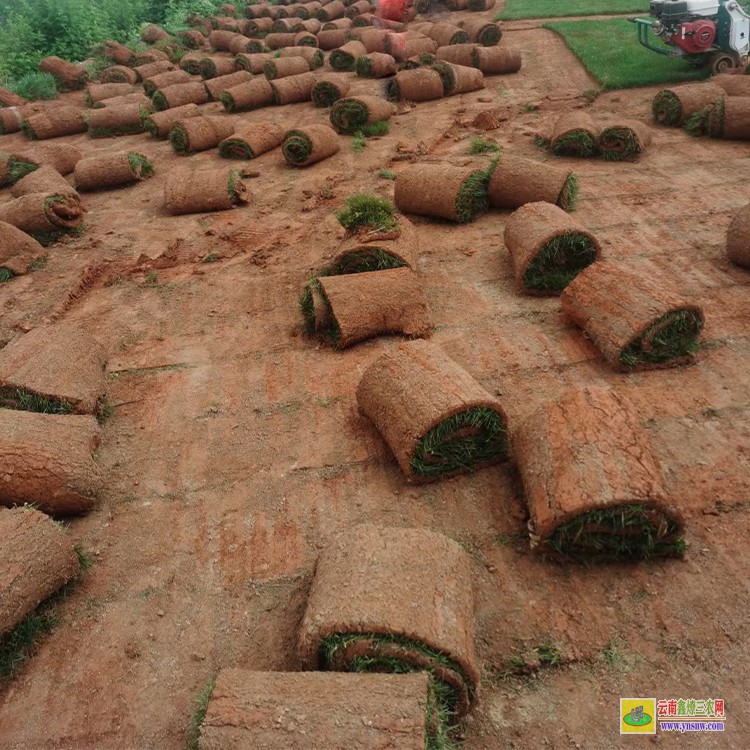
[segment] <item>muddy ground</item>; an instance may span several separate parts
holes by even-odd
[[[301,336],[297,299],[306,277],[332,256],[342,232],[333,214],[350,194],[363,191],[392,196],[393,182],[377,178],[379,168],[399,169],[411,159],[463,161],[472,137],[490,137],[510,152],[545,158],[532,141],[562,110],[587,106],[596,118],[648,117],[655,88],[602,94],[591,105],[582,94],[596,85],[557,35],[509,23],[503,43],[523,50],[522,72],[488,79],[486,91],[419,105],[391,121],[391,132],[356,155],[347,137],[339,155],[303,171],[286,168],[278,150],[257,158],[250,205],[227,213],[171,218],[162,209],[165,178],[184,158],[146,135],[90,141],[86,135],[65,139],[88,153],[134,147],[155,160],[156,176],[131,188],[84,196],[88,211],[84,236],[53,246],[46,268],[0,286],[0,341],[51,320],[75,322],[108,343],[109,398],[116,406],[97,456],[109,479],[100,507],[71,524],[71,535],[96,558],[92,569],[56,610],[61,621],[18,675],[0,687],[0,747],[19,749],[184,748],[196,695],[222,667],[295,670],[295,642],[316,555],[330,538],[358,522],[428,527],[458,540],[473,555],[478,599],[476,622],[483,681],[478,705],[465,727],[465,750],[659,747],[750,748],[747,536],[750,531],[750,297],[750,274],[731,266],[724,257],[725,231],[734,212],[749,200],[750,152],[746,143],[692,139],[679,130],[657,128],[647,154],[636,164],[570,160],[582,182],[578,216],[602,241],[605,257],[638,257],[670,275],[684,295],[704,307],[707,322],[698,362],[689,368],[625,375],[612,373],[580,332],[562,319],[558,300],[519,297],[502,239],[507,212],[493,211],[464,227],[417,218],[423,272],[436,325],[433,339],[502,401],[513,423],[570,385],[606,384],[624,391],[636,402],[665,471],[671,495],[688,520],[686,560],[590,568],[541,562],[528,552],[521,487],[511,464],[423,487],[410,487],[373,427],[356,412],[355,387],[363,371],[394,339],[376,339],[339,354]],[[728,705],[727,732],[717,736],[660,736],[650,740],[619,737],[619,697],[723,697]],[[274,118],[285,126],[326,121],[326,113],[305,104],[252,112],[246,119]],[[535,668],[534,649],[549,642],[561,648],[561,666]],[[477,113],[496,110],[502,125],[486,134],[471,126]],[[212,151],[190,159],[205,166],[226,164]],[[9,150],[25,140],[20,134],[0,137],[0,148]],[[353,92],[375,92],[380,84],[356,79]]]

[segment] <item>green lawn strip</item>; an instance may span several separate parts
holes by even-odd
[[[591,75],[606,89],[619,89],[703,79],[709,76],[709,70],[692,67],[683,59],[664,57],[641,46],[636,37],[636,26],[625,19],[608,19],[602,20],[561,21],[544,23],[544,27],[558,33]]]
[[[570,16],[601,16],[616,15],[620,13],[638,13],[648,17],[648,0],[567,0],[563,2],[559,0],[505,0],[505,6],[495,18],[496,21],[513,21],[523,18],[564,18]]]

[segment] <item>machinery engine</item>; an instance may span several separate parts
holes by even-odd
[[[650,15],[658,19],[653,27],[654,32],[666,43],[678,47],[688,54],[697,54],[709,51],[716,40],[718,19],[720,4],[719,0],[651,0],[650,5]]]

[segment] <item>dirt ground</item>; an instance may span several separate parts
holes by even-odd
[[[394,183],[377,177],[379,168],[401,169],[411,159],[464,161],[471,137],[493,138],[507,151],[544,159],[533,141],[562,110],[587,106],[596,118],[648,117],[655,88],[601,94],[590,106],[583,93],[596,85],[558,37],[545,29],[508,26],[503,43],[523,50],[521,73],[487,78],[487,90],[417,106],[391,120],[391,132],[356,154],[347,136],[338,155],[303,171],[286,167],[278,150],[254,160],[251,204],[225,213],[172,218],[162,212],[165,177],[186,159],[146,134],[94,141],[83,135],[66,139],[88,154],[134,147],[154,160],[156,176],[129,189],[84,195],[88,211],[84,236],[52,246],[47,267],[0,286],[0,342],[51,320],[73,321],[108,345],[109,398],[117,407],[104,428],[98,459],[109,480],[99,509],[71,522],[71,536],[96,558],[92,569],[56,610],[61,621],[15,678],[0,686],[0,748],[10,750],[135,748],[173,750],[184,748],[197,694],[220,669],[295,670],[297,633],[316,555],[329,539],[358,522],[427,527],[457,539],[473,556],[477,596],[476,627],[482,675],[479,704],[465,725],[465,750],[661,747],[750,748],[748,586],[750,515],[750,276],[724,259],[725,231],[734,212],[749,200],[750,152],[746,143],[692,139],[679,130],[655,128],[653,143],[638,164],[569,160],[582,182],[578,218],[601,239],[605,257],[641,258],[672,277],[678,289],[705,309],[706,327],[697,363],[687,368],[626,375],[613,373],[579,331],[562,319],[559,300],[519,296],[502,236],[508,212],[491,211],[465,227],[415,218],[421,245],[420,261],[436,326],[433,339],[503,402],[512,424],[571,385],[610,385],[628,394],[638,407],[665,472],[671,496],[688,521],[686,559],[601,567],[563,566],[538,560],[528,550],[521,485],[511,464],[422,487],[409,487],[375,429],[356,411],[355,388],[364,369],[395,340],[376,339],[340,353],[302,337],[297,301],[304,280],[331,257],[343,233],[334,216],[349,195],[364,191],[392,197]],[[728,716],[724,734],[637,739],[619,736],[619,697],[724,698]],[[286,126],[327,121],[326,112],[302,104],[243,115],[248,120],[272,118]],[[562,665],[536,668],[533,649],[548,642],[561,648]],[[500,128],[484,133],[471,126],[475,115],[489,108],[501,116]],[[204,166],[226,164],[213,151],[190,158]],[[380,84],[355,78],[353,93],[377,92]],[[0,137],[0,150],[26,142],[17,134]],[[82,105],[82,93],[65,95]]]

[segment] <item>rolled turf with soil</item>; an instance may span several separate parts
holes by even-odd
[[[319,48],[326,51],[332,51],[344,45],[348,40],[346,31],[342,29],[333,29],[327,30],[323,29],[316,35]]]
[[[303,57],[288,57],[273,59],[265,62],[264,73],[268,80],[272,80],[289,76],[301,74],[310,71],[310,65]]]
[[[18,132],[21,130],[23,119],[20,109],[15,106],[10,107],[0,108],[0,135]]]
[[[85,87],[88,77],[86,69],[81,65],[69,62],[59,57],[53,56],[42,58],[38,66],[39,71],[51,74],[56,79],[59,90],[77,90]]]
[[[74,171],[74,176],[77,188],[82,191],[93,191],[123,186],[143,180],[152,176],[154,172],[153,166],[147,157],[135,151],[122,151],[114,153],[109,153],[91,157],[79,161]]]
[[[462,44],[469,43],[471,40],[468,33],[454,24],[441,22],[433,24],[427,31],[426,35],[437,43],[438,47],[456,44]]]
[[[241,171],[224,168],[206,170],[179,170],[169,175],[165,187],[165,206],[168,213],[174,215],[210,212],[231,209],[249,201],[246,187],[242,179]]]
[[[168,86],[178,84],[190,82],[191,76],[184,70],[178,69],[176,70],[168,71],[159,74],[148,79],[143,82],[143,87],[146,94],[151,98],[157,90],[162,89]]]
[[[602,255],[599,241],[577,221],[558,206],[543,201],[524,204],[512,214],[505,226],[504,242],[512,258],[516,282],[520,290],[527,294],[546,295],[557,295],[584,269],[596,261]]]
[[[555,122],[550,141],[550,151],[557,156],[565,156],[588,157],[595,156],[598,152],[598,140],[599,128],[590,115],[583,111],[578,110],[564,114]]]
[[[458,222],[469,222],[489,208],[488,187],[494,165],[481,167],[477,165],[457,166],[448,164],[432,163],[410,165],[398,174],[395,183],[395,204],[403,213],[437,217]]]
[[[311,93],[311,99],[315,107],[330,107],[337,101],[345,97],[350,88],[351,82],[351,78],[343,73],[333,73],[324,75],[317,79],[312,88]]]
[[[66,175],[71,173],[82,155],[79,149],[69,144],[53,143],[36,144],[32,152],[21,151],[9,156],[8,165],[9,172],[8,177],[10,183],[14,183],[40,166],[48,163],[61,174]]]
[[[320,50],[316,48],[308,46],[296,46],[294,47],[283,48],[277,52],[278,58],[284,59],[291,58],[301,58],[307,61],[310,71],[323,66],[325,61],[324,53]]]
[[[359,40],[365,47],[368,54],[374,52],[381,53],[385,53],[388,34],[389,32],[383,29],[368,28],[363,30],[359,34]]]
[[[104,83],[127,83],[133,85],[138,82],[138,75],[134,70],[125,66],[113,66],[104,70],[100,75],[100,80]]]
[[[732,262],[744,268],[750,268],[750,204],[747,204],[736,213],[731,222],[727,234],[727,255]]]
[[[273,104],[275,100],[274,90],[268,80],[264,77],[254,79],[247,83],[236,86],[221,94],[220,99],[227,112],[248,111]]]
[[[494,170],[488,186],[489,203],[493,208],[515,209],[532,202],[543,202],[556,205],[566,211],[570,211],[574,209],[578,191],[578,182],[574,173],[567,168],[546,162],[539,162],[519,156],[503,153]]]
[[[0,505],[13,506],[27,503],[50,515],[66,515],[86,512],[93,506],[103,483],[101,471],[93,459],[93,454],[99,442],[99,426],[94,416],[55,414],[6,409],[0,422],[0,459],[6,473],[0,488]]]
[[[90,111],[86,116],[89,136],[93,138],[117,136],[144,132],[145,129],[141,114],[143,107],[137,103],[115,106]]]
[[[633,160],[638,158],[651,142],[652,138],[651,128],[639,121],[629,120],[622,120],[605,125],[600,131],[598,138],[599,153],[602,159],[612,161]]]
[[[380,335],[399,334],[412,338],[429,336],[432,329],[431,318],[421,280],[415,272],[408,268],[391,269],[334,276],[320,276],[308,284],[310,304],[303,307],[307,332],[328,338],[338,350],[357,343]]]
[[[564,291],[561,297],[563,310],[570,319],[583,329],[613,368],[624,371],[662,368],[691,363],[698,346],[698,337],[704,325],[704,316],[700,307],[683,298],[673,290],[670,280],[647,264],[628,265],[614,260],[594,264],[581,273]]]
[[[285,47],[295,46],[296,33],[292,32],[279,32],[277,33],[271,33],[266,36],[264,40],[265,46],[272,50],[276,50]]]
[[[97,52],[103,57],[111,61],[116,64],[123,65],[132,65],[136,55],[133,51],[124,45],[118,42],[110,40],[106,40],[98,46]]]
[[[237,32],[226,30],[214,30],[208,34],[208,43],[215,51],[230,51],[231,44],[236,37],[241,36]]]
[[[71,195],[79,199],[78,194],[73,186],[56,170],[50,165],[41,165],[39,168],[29,173],[14,183],[10,190],[12,196],[16,198],[33,193],[54,193],[64,195]]]
[[[237,70],[237,65],[235,57],[206,56],[200,59],[199,68],[201,77],[206,80],[217,77],[231,74]]]
[[[146,51],[136,55],[131,64],[135,70],[155,63],[171,63],[169,56],[166,51],[153,47]],[[144,80],[151,75],[162,71],[154,71],[154,73],[149,72],[147,75],[142,75],[139,71],[139,76]]]
[[[147,24],[141,32],[141,39],[148,44],[153,44],[170,38],[170,34],[162,28],[154,24]]]
[[[341,71],[353,71],[355,67],[355,62],[357,58],[365,56],[367,53],[365,46],[359,41],[353,40],[338,48],[332,51],[329,57],[329,64],[334,70]]]
[[[300,629],[299,649],[301,666],[306,670],[390,673],[427,672],[438,701],[436,721],[425,722],[429,733],[447,729],[446,724],[467,713],[478,691],[479,672],[474,643],[474,603],[471,560],[459,544],[443,535],[425,529],[391,528],[362,524],[353,527],[326,546],[319,555],[307,605]]]
[[[134,69],[137,75],[139,81],[145,81],[162,73],[174,70],[175,66],[168,60],[156,60],[156,61],[137,66]]]
[[[238,66],[242,69],[246,70],[254,75],[263,74],[265,63],[269,60],[273,59],[273,53],[253,53],[249,54],[238,54],[235,59]]]
[[[423,750],[428,746],[426,728],[429,724],[428,697],[429,677],[425,674],[346,674],[319,672],[253,672],[236,669],[224,669],[219,672],[200,730],[199,750],[226,750],[230,748],[263,748],[267,750],[310,750],[316,748],[331,750],[351,750],[355,748],[387,748],[391,750]],[[287,722],[279,717],[295,717]]]
[[[446,96],[472,92],[485,88],[484,74],[476,68],[444,62],[439,62],[431,67],[440,74],[443,81],[444,89]]]
[[[14,93],[3,87],[0,87],[0,107],[20,107],[27,103],[26,99]]]
[[[475,52],[479,45],[475,43],[444,46],[439,47],[434,56],[439,60],[469,67],[477,67]]]
[[[399,34],[389,34],[386,46],[386,53],[390,54],[399,62],[404,62],[409,59],[414,57],[419,58],[424,55],[434,55],[438,48],[438,43],[428,37],[408,38],[404,39],[403,35]]]
[[[106,379],[105,373],[106,353],[101,343],[77,326],[57,324],[40,326],[12,341],[0,351],[0,408],[59,414],[96,414],[105,391]]]
[[[658,123],[673,127],[681,126],[694,114],[705,107],[715,104],[724,94],[724,90],[714,83],[707,82],[682,85],[660,91],[655,97],[652,104],[652,112],[654,120]]]
[[[43,140],[82,133],[86,131],[86,126],[80,110],[74,107],[64,106],[48,112],[44,111],[31,115],[22,122],[22,128],[27,137],[33,140]]]
[[[31,193],[0,205],[0,220],[13,225],[32,236],[42,244],[48,244],[62,235],[78,228],[83,221],[84,209],[77,197],[67,194]]]
[[[368,0],[356,0],[356,2],[347,4],[347,7],[345,13],[346,17],[353,19],[357,16],[364,14],[369,14],[372,10],[372,6]]]
[[[413,224],[403,216],[399,216],[396,228],[381,230],[362,226],[345,239],[333,260],[324,271],[324,275],[338,275],[405,267],[415,270],[419,251],[418,235]]]
[[[43,513],[31,507],[18,507],[12,509],[0,508],[0,536],[3,540],[0,550],[0,568],[4,573],[0,583],[0,635],[9,632],[37,607],[42,602],[74,578],[80,571],[80,564],[71,538],[64,529]]]
[[[297,33],[298,31],[303,29],[302,24],[302,19],[295,16],[290,18],[279,18],[273,21],[271,28],[271,33]]]
[[[244,70],[239,70],[232,73],[204,81],[204,85],[211,100],[220,101],[221,94],[235,87],[252,80],[252,74]]]
[[[162,111],[183,106],[191,103],[197,105],[204,104],[209,101],[209,96],[204,83],[197,81],[191,81],[191,82],[169,86],[155,93],[152,101],[155,111]]]
[[[291,104],[311,101],[312,89],[317,80],[316,75],[311,72],[307,72],[275,80],[270,81],[270,85],[273,91],[275,104],[280,105]]]
[[[334,0],[331,2],[327,3],[320,9],[316,15],[317,19],[323,22],[329,22],[346,16],[346,5],[340,0]]]
[[[712,77],[711,82],[721,87],[728,96],[750,96],[750,77],[745,75],[729,74],[723,74]]]
[[[202,116],[195,118],[190,118],[176,122],[169,134],[170,142],[175,152],[182,155],[187,155],[214,148],[223,140],[230,137],[234,132],[234,123],[230,118],[219,116]]]
[[[189,31],[185,31],[179,32],[176,36],[179,42],[189,49],[202,49],[208,39],[200,32],[196,30],[191,30]]]
[[[609,389],[592,387],[572,390],[548,402],[524,421],[514,433],[514,454],[522,478],[528,511],[531,547],[540,554],[585,562],[635,560],[664,556],[680,556],[684,550],[682,518],[669,503],[662,472],[636,409],[626,398]]]
[[[386,82],[386,96],[392,101],[402,101],[419,102],[443,98],[444,94],[443,79],[437,71],[426,68],[420,68],[409,70],[402,70]]]
[[[711,136],[731,140],[750,140],[750,96],[727,96],[722,98],[712,107],[708,116],[708,130]]]
[[[85,96],[87,104],[91,107],[98,102],[116,97],[130,94],[134,92],[134,88],[132,84],[126,83],[91,83],[87,85]]]
[[[0,274],[4,275],[6,279],[26,274],[34,261],[44,258],[46,254],[43,247],[29,235],[14,226],[4,222],[0,222]]]
[[[474,51],[474,67],[478,68],[486,75],[508,74],[518,72],[522,66],[522,57],[520,51],[516,49],[503,46],[494,46],[492,47],[477,47]]]
[[[425,341],[413,341],[391,348],[371,365],[362,377],[357,389],[357,399],[360,411],[374,423],[393,453],[409,482],[426,482],[477,469],[504,459],[508,452],[507,420],[499,402],[491,397],[467,372],[452,360],[437,346]]]
[[[316,43],[314,46],[318,47],[317,38],[317,34],[322,30],[322,25],[320,21],[314,18],[312,18],[307,20],[303,21],[303,26],[304,30],[313,35],[316,36]]]
[[[240,35],[235,35],[235,36],[228,50],[228,51],[234,55],[261,52],[264,46],[261,41]]]
[[[189,104],[155,113],[150,113],[144,110],[140,111],[144,127],[154,138],[166,138],[174,125],[179,120],[201,116],[201,112],[198,106],[194,104]]]
[[[502,32],[500,27],[497,23],[482,19],[470,18],[460,23],[461,28],[467,33],[470,42],[477,43],[485,47],[495,46],[499,43],[502,37]]]
[[[338,99],[331,107],[329,118],[332,125],[338,132],[352,134],[368,124],[388,120],[396,112],[393,103],[379,97],[362,95]]]
[[[313,48],[318,48],[319,44],[318,43],[317,36],[309,31],[301,30],[295,34],[294,42],[294,46],[307,46]]]
[[[397,72],[397,67],[395,59],[389,54],[378,52],[371,52],[366,55],[359,57],[355,62],[355,71],[358,76],[372,78],[382,78],[395,75]]]
[[[185,55],[180,62],[180,68],[192,75],[200,75],[200,61],[203,57],[203,54],[199,52],[193,52]]]
[[[280,146],[284,139],[285,131],[279,123],[267,120],[237,126],[232,136],[222,141],[219,145],[219,155],[224,158],[233,159],[252,159]]]
[[[152,110],[152,104],[149,98],[144,93],[135,92],[130,94],[114,97],[96,102],[93,106],[94,109],[99,109],[119,107],[133,104],[148,110]],[[83,113],[84,118],[88,117],[87,113]]]
[[[315,124],[294,129],[286,132],[282,146],[282,152],[286,161],[290,166],[303,167],[311,165],[336,154],[340,149],[339,135],[329,126]]]

